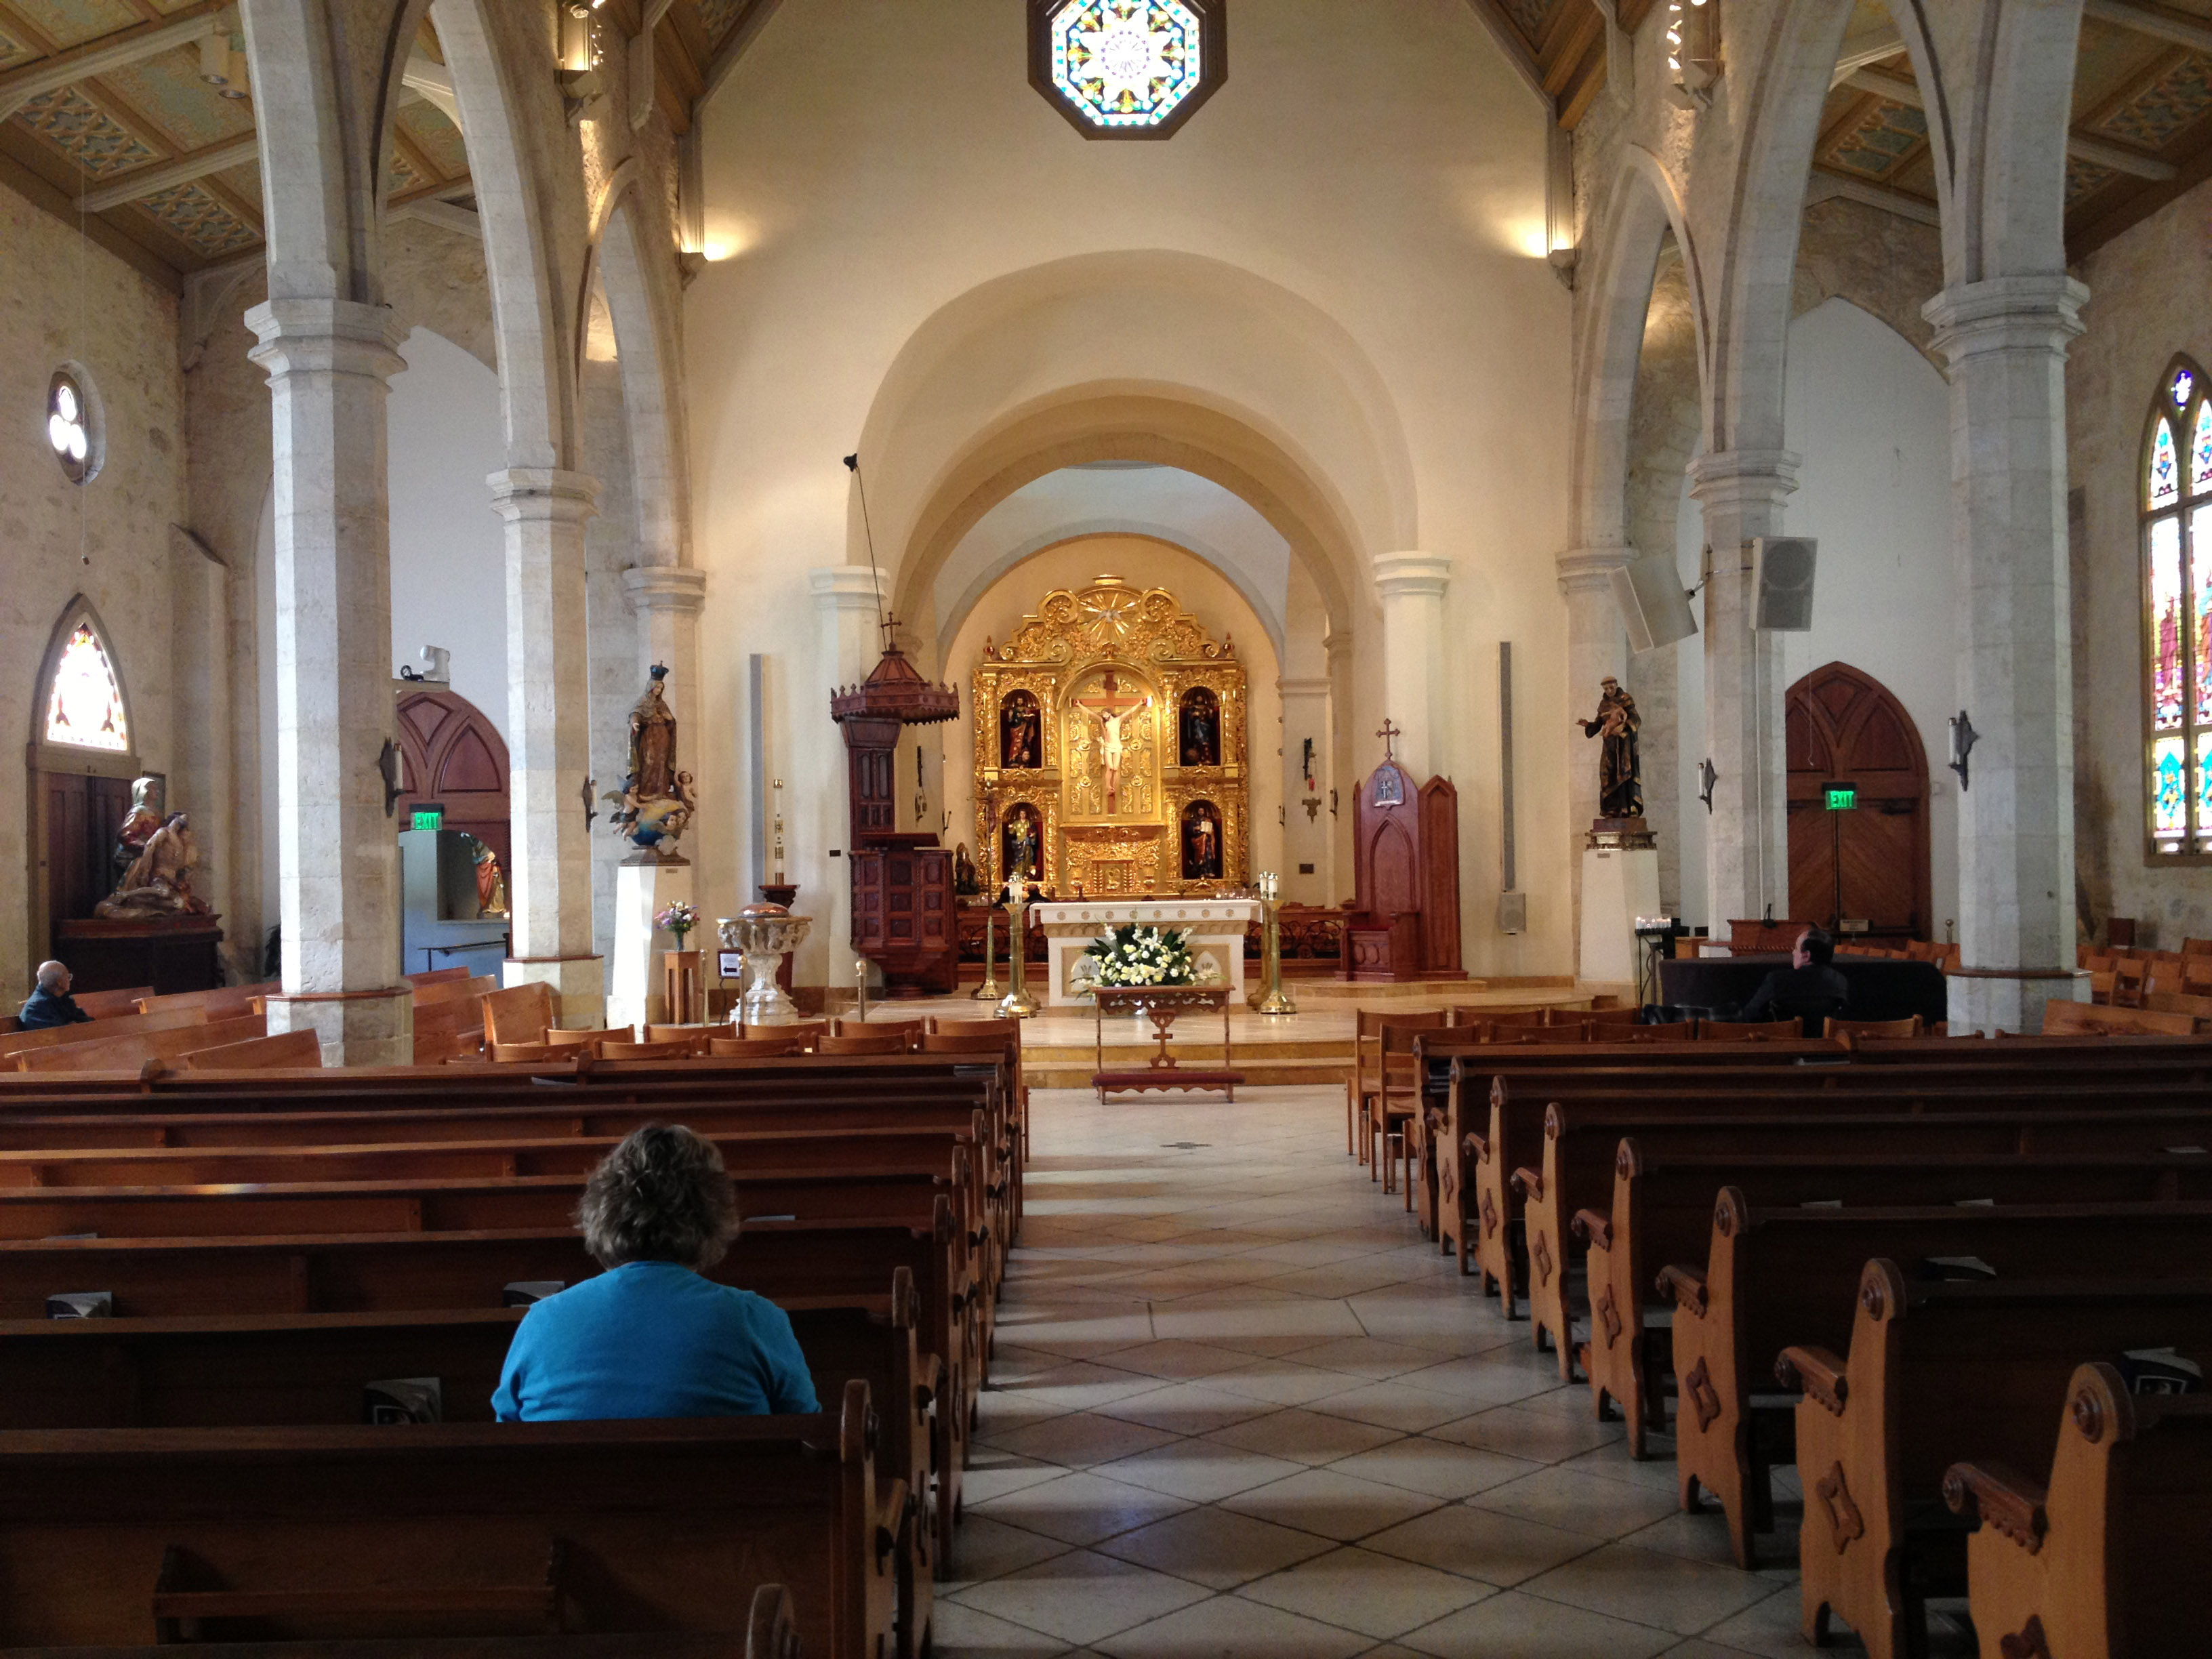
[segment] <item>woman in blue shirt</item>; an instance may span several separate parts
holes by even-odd
[[[606,1271],[532,1305],[516,1329],[492,1403],[501,1421],[684,1418],[819,1412],[819,1404],[787,1315],[762,1297],[706,1279],[740,1231],[735,1190],[716,1146],[683,1127],[649,1126],[629,1135],[593,1170],[578,1213],[587,1249]]]

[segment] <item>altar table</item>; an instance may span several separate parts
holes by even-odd
[[[1132,923],[1182,931],[1188,936],[1194,955],[1201,961],[1210,957],[1221,972],[1219,983],[1229,988],[1231,1006],[1245,1005],[1245,940],[1249,926],[1260,919],[1261,907],[1255,899],[1162,897],[1043,902],[1032,908],[1047,939],[1048,1006],[1079,1006],[1085,1000],[1070,994],[1067,986],[1074,963],[1090,945],[1113,927]]]

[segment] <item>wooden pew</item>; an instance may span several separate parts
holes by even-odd
[[[2190,1035],[2202,1029],[2197,1018],[2190,1013],[2156,1012],[2141,1006],[2140,1000],[2124,1005],[2118,1004],[2116,991],[2116,1006],[2104,1006],[2093,1004],[2053,1000],[2045,1005],[2042,1034],[2050,1036],[2101,1033],[2117,1035]]]
[[[1788,1119],[1644,1123],[1615,1145],[1609,1208],[1578,1209],[1571,1220],[1572,1236],[1589,1245],[1584,1260],[1589,1338],[1575,1347],[1600,1416],[1618,1405],[1627,1420],[1630,1455],[1643,1457],[1647,1429],[1665,1425],[1662,1382],[1671,1372],[1663,1346],[1669,1318],[1653,1278],[1660,1263],[1694,1260],[1709,1248],[1712,1193],[1734,1184],[1762,1206],[1830,1201],[1923,1204],[1984,1200],[2037,1202],[2212,1200],[2212,1152],[2168,1149],[2212,1145],[2212,1111],[2177,1119],[2172,1114],[1972,1115],[1798,1121]],[[1531,1237],[1565,1237],[1567,1232],[1547,1191],[1528,1212]],[[1540,1283],[1531,1286],[1532,1316],[1541,1322],[1559,1318]],[[1593,1137],[1549,1139],[1547,1170],[1555,1168],[1564,1146],[1589,1146]]]
[[[1908,1206],[1970,1199],[2105,1201],[2212,1198],[2212,1152],[2172,1152],[2173,1146],[2212,1146],[2212,1098],[2195,1121],[2093,1109],[2086,1113],[2027,1109],[1877,1116],[1856,1113],[1660,1119],[1556,1103],[1545,1108],[1541,1166],[1516,1168],[1510,1180],[1522,1206],[1532,1333],[1559,1352],[1562,1381],[1572,1380],[1571,1237],[1609,1233],[1612,1254],[1594,1263],[1587,1293],[1595,1310],[1607,1286],[1614,1300],[1650,1292],[1645,1275],[1625,1276],[1625,1257],[1650,1248],[1654,1261],[1685,1259],[1702,1240],[1713,1193],[1739,1184],[1763,1206],[1826,1199]],[[2048,1137],[2038,1134],[2042,1118],[2063,1120]],[[1634,1319],[1617,1308],[1612,1319]]]
[[[190,1050],[176,1057],[176,1064],[186,1069],[252,1069],[273,1067],[319,1067],[322,1062],[319,1038],[313,1030],[301,1030],[271,1036],[254,1036]]]
[[[266,1016],[253,1013],[211,1023],[183,1022],[163,1029],[140,1029],[92,1041],[52,1045],[14,1054],[15,1066],[24,1072],[138,1070],[150,1061],[169,1061],[192,1051],[265,1036]],[[147,1021],[165,1018],[163,1015],[135,1016]],[[97,1023],[75,1029],[84,1030],[96,1030]],[[112,1023],[120,1026],[131,1022],[119,1018]],[[196,1009],[179,1012],[198,1014]]]
[[[266,998],[281,991],[281,980],[262,983],[159,995],[149,994],[137,998],[132,1007],[139,1014],[197,1007],[210,1021],[261,1012]]]
[[[15,1432],[0,1435],[0,1481],[9,1493],[9,1524],[0,1531],[0,1644],[13,1646],[121,1644],[184,1636],[292,1639],[586,1629],[608,1632],[728,1631],[763,1583],[787,1585],[805,1653],[838,1659],[879,1659],[894,1650],[897,1541],[910,1500],[902,1480],[878,1480],[869,1450],[867,1389],[858,1382],[823,1416],[704,1421]]]
[[[2095,1656],[2097,1659],[2157,1659],[2190,1650],[2212,1622],[2212,1586],[2203,1569],[2212,1554],[2212,1396],[2132,1396],[2111,1364],[2089,1362],[2076,1369],[2067,1389],[2047,1486],[2000,1464],[1977,1460],[1954,1465],[1945,1475],[1943,1493],[1952,1510],[1982,1524],[1967,1542],[1972,1616],[1985,1652]]]
[[[1869,1261],[1859,1279],[1847,1358],[1811,1344],[1784,1349],[1776,1372],[1805,1390],[1796,1409],[1796,1456],[1806,1498],[1800,1547],[1803,1628],[1808,1641],[1824,1642],[1832,1613],[1850,1625],[1875,1659],[1925,1650],[1924,1599],[1966,1590],[1964,1537],[1938,1503],[1948,1467],[1959,1459],[2012,1466],[2037,1460],[2078,1365],[2138,1347],[2175,1346],[2185,1355],[2212,1360],[2212,1277],[2151,1284],[2087,1279],[1913,1285],[1893,1261]],[[2188,1576],[2201,1577],[2208,1559],[2199,1555]]]
[[[81,1011],[95,1021],[114,1017],[125,1016],[136,1012],[138,1000],[155,995],[155,987],[149,986],[76,993],[73,998]]]
[[[781,1585],[764,1585],[755,1592],[755,1622],[734,1631],[622,1635],[575,1634],[529,1637],[475,1637],[305,1641],[201,1642],[194,1644],[194,1659],[801,1659],[787,1594]],[[14,1659],[175,1659],[173,1645],[24,1647],[13,1650]]]
[[[335,1426],[365,1421],[366,1385],[379,1379],[436,1379],[443,1422],[491,1422],[491,1397],[522,1309],[483,1309],[385,1315],[230,1316],[158,1320],[0,1321],[0,1430]],[[858,1306],[799,1297],[785,1304],[821,1401],[836,1401],[854,1378],[866,1382],[884,1432],[877,1468],[927,1497],[911,1531],[900,1600],[902,1628],[928,1630],[933,1577],[939,1559],[933,1419],[943,1368],[918,1352],[914,1333],[920,1306],[910,1273],[900,1272],[885,1295]]]
[[[1671,1337],[1675,1381],[1678,1488],[1684,1509],[1694,1509],[1701,1489],[1723,1504],[1739,1565],[1753,1563],[1753,1534],[1767,1523],[1769,1449],[1755,1430],[1757,1380],[1770,1376],[1775,1356],[1790,1345],[1840,1347],[1849,1341],[1852,1300],[1864,1263],[1880,1255],[1911,1262],[1944,1257],[1978,1257],[2007,1279],[2082,1277],[2152,1279],[2199,1276],[2212,1256],[2212,1205],[2184,1203],[1922,1208],[1755,1209],[1739,1188],[1727,1188],[1717,1199],[1705,1265],[1669,1262],[1658,1275],[1674,1307]]]
[[[0,1037],[0,1066],[18,1069],[9,1060],[33,1051],[206,1024],[204,1010],[185,1008],[143,1014],[122,1012],[73,1024],[14,1032]]]

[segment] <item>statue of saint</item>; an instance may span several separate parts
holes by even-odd
[[[114,893],[94,908],[94,916],[105,920],[127,920],[167,915],[208,915],[209,906],[191,891],[191,871],[198,861],[198,849],[185,814],[179,812],[173,816],[148,838]]]
[[[1220,826],[1210,804],[1194,804],[1184,819],[1182,872],[1184,880],[1219,879],[1222,874]]]
[[[1587,738],[1602,738],[1600,767],[1600,814],[1607,818],[1641,818],[1645,809],[1641,790],[1639,748],[1640,718],[1632,697],[1612,676],[1602,680],[1601,698],[1595,719],[1576,720]]]
[[[1036,874],[1039,839],[1035,810],[1024,804],[1016,806],[1008,816],[1004,833],[1005,874],[1011,879],[1033,878]]]
[[[1212,691],[1200,687],[1186,694],[1182,705],[1181,764],[1186,767],[1217,766],[1221,763],[1219,736],[1219,713],[1218,701]]]
[[[495,853],[487,843],[471,836],[480,916],[505,917],[509,912],[505,880]]]
[[[1040,765],[1041,743],[1041,714],[1036,697],[1026,690],[1017,690],[1005,698],[1001,712],[1001,767],[1006,769],[1035,769]]]
[[[629,714],[627,790],[644,802],[673,796],[676,774],[677,723],[665,700],[664,682],[669,670],[657,663],[651,668],[648,687]]]
[[[163,826],[164,780],[152,775],[143,775],[133,781],[131,806],[120,827],[112,860],[115,879],[120,884],[153,835]]]

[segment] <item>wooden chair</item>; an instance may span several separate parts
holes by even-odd
[[[1405,1167],[1405,1207],[1412,1209],[1412,1162],[1415,1142],[1410,1128],[1422,1109],[1422,1078],[1413,1045],[1422,1033],[1441,1029],[1441,1013],[1432,1023],[1401,1023],[1401,1017],[1388,1016],[1377,1037],[1379,1089],[1368,1101],[1365,1133],[1371,1181],[1380,1176],[1385,1193],[1394,1190],[1400,1165]],[[1378,1158],[1390,1160],[1378,1166]]]
[[[586,1050],[579,1044],[503,1043],[494,1041],[485,1044],[488,1060],[495,1064],[542,1064],[549,1062],[572,1063]]]
[[[1583,1011],[1571,1011],[1569,1019],[1559,1023],[1581,1024],[1601,1029],[1612,1029],[1638,1026],[1641,1023],[1641,1010],[1623,1008]]]
[[[1438,1030],[1447,1025],[1448,1011],[1438,1008],[1398,1012],[1366,1009],[1355,1010],[1354,1065],[1347,1082],[1346,1109],[1348,1152],[1355,1152],[1361,1163],[1371,1165],[1372,1133],[1354,1133],[1355,1121],[1367,1122],[1372,1105],[1382,1094],[1385,1081],[1382,1054],[1382,1036],[1386,1030]]]
[[[716,1036],[708,1039],[706,1053],[714,1058],[757,1059],[779,1058],[800,1054],[806,1051],[801,1038],[742,1037],[738,1038]],[[773,1028],[754,1027],[755,1030],[766,1030]]]
[[[647,1024],[643,1029],[642,1040],[647,1042],[663,1042],[696,1039],[702,1042],[714,1036],[734,1037],[741,1034],[734,1024],[704,1025],[699,1024]]]
[[[1640,1043],[1693,1041],[1697,1035],[1697,1024],[1692,1019],[1663,1023],[1623,1026],[1612,1024],[1601,1024],[1592,1020],[1588,1026],[1594,1041]]]
[[[2111,1006],[2128,1008],[2142,1008],[2148,993],[2150,965],[2142,960],[2131,959],[2115,963],[2110,998]]]
[[[909,1050],[917,1046],[928,1028],[928,1021],[922,1019],[899,1021],[865,1021],[855,1018],[838,1018],[830,1022],[830,1034],[838,1036],[897,1036],[906,1040]]]
[[[401,975],[404,981],[418,988],[424,986],[459,979],[465,979],[471,976],[471,969],[465,965],[450,967]]]
[[[626,1026],[622,1028],[577,1029],[550,1028],[544,1033],[542,1041],[550,1047],[596,1047],[607,1042],[634,1042],[638,1039],[635,1027]]]
[[[486,1044],[542,1043],[554,1023],[555,1012],[551,988],[542,983],[531,983],[486,993],[482,999]]]
[[[2185,958],[2194,957],[2204,957],[2212,958],[2212,939],[2202,939],[2191,937],[2184,939],[2180,953]]]
[[[912,1042],[903,1035],[893,1034],[886,1036],[825,1036],[816,1040],[814,1053],[824,1055],[881,1055],[906,1054],[913,1051]]]
[[[699,1057],[703,1053],[701,1038],[685,1037],[672,1041],[659,1042],[603,1041],[593,1045],[594,1057],[603,1060],[661,1060]]]
[[[733,1034],[750,1039],[757,1037],[769,1038],[797,1037],[810,1052],[817,1038],[830,1035],[830,1022],[825,1018],[780,1024],[741,1026]]]
[[[1700,1018],[1697,1023],[1697,1040],[1702,1042],[1796,1042],[1802,1039],[1802,1022],[1793,1019],[1759,1022],[1731,1022]]]
[[[1919,1037],[1925,1033],[1923,1018],[1917,1014],[1905,1018],[1883,1021],[1827,1018],[1824,1025],[1824,1036],[1832,1040],[1868,1038],[1894,1039]]]

